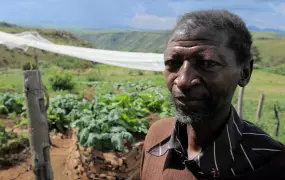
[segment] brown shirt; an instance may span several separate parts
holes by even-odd
[[[152,125],[146,137],[143,152],[141,175],[141,180],[172,180],[177,179],[181,180],[210,179],[245,179],[259,176],[266,179],[266,175],[260,176],[264,173],[270,174],[270,178],[275,177],[275,179],[285,179],[285,152],[284,145],[274,140],[262,130],[250,122],[240,120],[240,119],[233,107],[232,107],[230,119],[221,133],[213,142],[210,146],[206,148],[193,160],[188,160],[187,147],[187,139],[186,126],[180,123],[173,118],[163,119]]]

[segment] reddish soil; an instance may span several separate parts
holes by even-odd
[[[91,101],[94,97],[94,88],[88,87],[84,89],[85,92],[84,97],[87,101]]]
[[[3,121],[4,125],[4,127],[8,128],[12,128],[15,124],[12,120],[9,120],[7,116],[3,115],[0,115],[0,119]]]
[[[53,172],[54,178],[54,180],[68,180],[66,170],[65,170],[68,154],[69,156],[69,148],[72,142],[70,138],[68,139],[56,139],[52,140],[53,144],[54,144],[59,147],[50,148],[50,154]],[[31,161],[31,157],[25,162],[23,162],[13,167],[8,168],[10,169],[2,170],[0,168],[0,180],[35,180],[34,176],[33,171],[29,170],[31,171],[26,172],[27,168],[28,170],[32,163]]]

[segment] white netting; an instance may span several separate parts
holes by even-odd
[[[0,31],[0,44],[6,45],[10,49],[18,48],[26,51],[30,47],[39,49],[51,52],[83,59],[95,62],[117,66],[144,70],[159,71],[163,71],[164,67],[163,58],[163,54],[148,53],[126,52],[115,51],[94,49],[92,48],[85,48],[72,46],[60,45],[55,44],[47,40],[41,36],[36,32],[26,32],[15,34],[6,33]]]

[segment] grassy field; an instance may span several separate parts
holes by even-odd
[[[268,40],[262,40],[258,39],[254,40],[254,46],[255,44],[258,48],[259,49],[263,64],[267,66],[272,66],[281,65],[285,63],[285,53],[284,49],[285,45],[285,37],[284,39]]]

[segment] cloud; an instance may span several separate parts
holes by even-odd
[[[240,0],[236,1],[220,0],[161,0],[122,0],[118,1],[110,0],[97,1],[91,0],[20,0],[7,1],[2,0],[0,8],[0,18],[4,20],[11,20],[31,22],[47,22],[64,25],[65,24],[79,25],[91,27],[98,27],[103,28],[112,27],[129,26],[146,29],[169,29],[173,27],[177,18],[187,12],[195,10],[208,9],[227,9],[241,16],[248,25],[252,25],[269,28],[284,28],[285,24],[285,5],[284,0]]]
[[[137,14],[136,16],[131,19],[130,25],[135,28],[144,29],[150,29],[154,30],[161,29],[172,29],[174,26],[176,22],[176,18],[172,17],[163,17],[147,14]]]
[[[141,3],[141,8],[144,11],[140,11],[131,19],[130,24],[132,27],[146,29],[169,29],[173,28],[177,18],[187,12],[195,10],[208,9],[226,9],[239,15],[245,21],[248,26],[252,26],[253,25],[262,28],[269,28],[284,29],[285,23],[285,3],[280,3],[279,0],[275,0],[268,2],[265,0],[250,0],[230,1],[220,0],[215,2],[208,0],[200,0],[202,1],[195,0],[191,1],[181,0],[169,0],[161,6],[157,4],[161,4],[163,0],[157,0],[155,5],[150,3]],[[161,13],[162,9],[167,14]]]
[[[276,5],[277,4],[269,3],[270,6],[274,12],[284,15],[284,19],[285,17],[285,3],[281,3]]]

